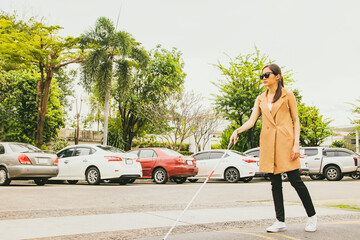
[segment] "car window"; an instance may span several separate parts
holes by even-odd
[[[318,153],[318,149],[305,149],[304,154],[307,156],[316,156]]]
[[[324,151],[324,156],[329,157],[334,157],[335,155],[335,151],[331,150],[327,150],[329,151]]]
[[[171,156],[183,156],[183,155],[176,151],[170,149],[162,148],[161,151],[162,151],[168,155]]]
[[[218,159],[222,158],[224,154],[224,152],[211,152],[210,155],[210,159]],[[228,157],[229,156],[227,153],[226,156],[223,157]]]
[[[4,154],[5,153],[5,149],[3,145],[1,143],[0,146],[0,154]]]
[[[195,156],[196,160],[205,160],[210,158],[210,152],[205,152],[203,153],[199,153],[193,156],[194,158]]]
[[[110,146],[98,145],[96,146],[105,151],[115,152],[113,153],[120,153],[118,152],[122,153],[124,153],[126,152],[121,149],[114,147]]]
[[[41,150],[29,144],[25,144],[11,143],[13,144],[9,144],[9,145],[13,152],[23,153],[26,152],[41,152]]]
[[[248,155],[255,157],[259,157],[259,154],[260,150],[259,149],[257,150],[253,150],[249,152],[245,153]]]
[[[138,155],[139,154],[139,150],[132,150],[134,151],[129,151],[129,153]]]
[[[337,151],[336,154],[336,156],[349,156],[353,155],[349,152],[340,150],[341,151]]]
[[[65,150],[64,150],[58,153],[57,156],[60,158],[64,158],[71,157],[75,151],[75,148],[70,148]]]
[[[79,147],[81,148],[76,148],[74,155],[75,156],[83,156],[90,155],[92,153],[91,148]]]
[[[157,157],[157,154],[155,153],[156,152],[150,149],[144,149],[140,151],[139,159],[140,157],[140,159],[147,158]]]

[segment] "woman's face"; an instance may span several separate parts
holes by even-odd
[[[266,67],[265,69],[264,67],[262,74],[265,75],[262,80],[263,83],[265,87],[269,87],[275,85],[273,86],[277,86],[278,82],[278,81],[280,77],[279,75],[275,76],[270,69],[271,68]],[[268,78],[265,77],[268,75]]]

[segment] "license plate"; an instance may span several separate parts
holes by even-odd
[[[133,164],[133,160],[126,160],[126,164],[130,165]]]
[[[37,164],[48,164],[48,159],[40,158],[35,158]]]
[[[193,162],[191,160],[187,160],[187,164],[189,165],[193,165]]]

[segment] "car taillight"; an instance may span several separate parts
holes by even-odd
[[[103,156],[108,159],[109,162],[118,161],[122,161],[122,159],[120,157],[116,156]]]
[[[256,163],[257,161],[256,160],[244,159],[243,161],[247,162],[248,163]]]
[[[136,162],[140,162],[140,159],[138,158],[137,157]]]
[[[185,164],[186,162],[186,160],[181,157],[179,157],[174,160],[181,164]]]
[[[18,159],[21,164],[30,165],[32,164],[30,160],[26,155],[22,154],[23,155],[18,156]]]
[[[305,156],[304,155],[300,155],[299,158],[305,158]]]
[[[355,166],[358,166],[358,158],[357,157],[353,157]]]
[[[59,161],[58,157],[57,157],[53,164],[54,165],[58,166]]]

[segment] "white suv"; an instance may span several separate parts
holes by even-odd
[[[355,179],[360,179],[359,168],[359,156],[353,152],[347,149],[341,148],[333,148],[311,147],[302,147],[300,151],[303,155],[307,156],[306,159],[308,164],[309,172],[311,179],[316,180],[321,180],[325,178],[330,181],[338,181],[342,179],[344,175],[349,175]]]

